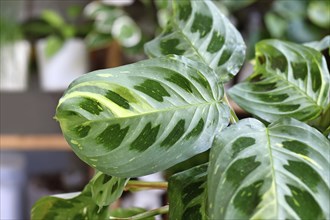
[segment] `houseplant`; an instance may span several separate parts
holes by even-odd
[[[87,72],[89,67],[88,62],[88,53],[84,38],[88,31],[88,25],[78,23],[77,19],[81,13],[81,7],[72,5],[74,6],[67,8],[67,21],[57,12],[49,9],[45,10],[41,13],[41,19],[44,23],[37,30],[43,31],[46,25],[49,32],[45,38],[38,40],[36,45],[38,66],[40,71],[41,85],[42,89],[46,91],[64,91],[71,81]]]
[[[0,91],[22,91],[26,89],[28,84],[28,67],[30,55],[31,48],[30,43],[23,38],[23,32],[21,26],[18,22],[10,20],[9,18],[0,16],[0,27],[1,31],[0,36],[0,64],[1,62],[0,71]]]
[[[273,39],[257,43],[254,72],[247,80],[235,86],[226,93],[222,85],[237,74],[244,60],[245,46],[241,36],[232,24],[217,9],[211,1],[173,1],[173,18],[163,33],[145,46],[146,53],[154,58],[118,68],[97,71],[87,74],[73,82],[60,100],[57,109],[56,118],[60,123],[64,135],[74,151],[80,158],[98,171],[82,192],[69,196],[45,197],[38,201],[32,210],[32,219],[141,219],[168,212],[171,219],[329,219],[330,190],[329,183],[330,151],[329,138],[329,72],[324,58],[320,52],[307,46]],[[209,161],[169,177],[168,186],[169,205],[151,211],[135,210],[132,218],[121,209],[122,216],[108,211],[108,206],[120,197],[124,189],[166,188],[168,183],[150,183],[133,181],[128,179],[163,170],[209,149],[210,153]],[[239,120],[227,102],[227,94],[242,107],[257,117]],[[317,122],[327,123],[318,127]]]

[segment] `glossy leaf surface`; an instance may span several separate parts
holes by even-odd
[[[245,44],[240,34],[227,18],[223,15],[212,1],[197,1],[177,0],[173,2],[173,8],[174,14],[172,20],[170,21],[162,34],[150,42],[145,45],[145,52],[151,57],[157,57],[172,54],[183,55],[187,57],[204,63],[216,71],[222,81],[225,81],[237,74],[244,61],[245,55]]]
[[[169,218],[172,220],[181,220],[186,219],[203,220],[207,220],[206,211],[207,192],[206,190],[207,170],[208,164],[204,164],[192,168],[188,170],[178,173],[172,176],[169,180],[169,201],[170,205],[169,214]]]
[[[220,137],[216,139],[211,151],[208,175],[208,196],[209,200],[208,207],[210,219],[277,219],[281,220],[288,219],[329,219],[330,191],[330,143],[324,136],[315,129],[294,119],[285,118],[273,123],[269,127],[265,127],[262,123],[255,119],[245,119],[223,131]]]
[[[89,185],[80,193],[72,193],[64,194],[56,196],[50,196],[44,197],[37,201],[33,207],[31,211],[31,219],[36,220],[42,219],[63,220],[63,219],[70,220],[82,219],[91,220],[103,220],[109,218],[108,206],[100,209],[91,197],[92,195],[90,185]]]
[[[212,70],[201,64],[182,57],[171,56],[143,61],[133,64],[112,69],[102,70],[84,75],[72,84],[61,99],[57,108],[56,117],[68,142],[77,155],[85,162],[106,174],[119,177],[133,177],[145,175],[163,170],[210,148],[215,134],[228,124],[229,112],[228,107],[221,102],[223,95],[223,88],[217,84]]]
[[[325,59],[321,53],[311,48],[296,44],[275,40],[265,40],[257,44],[256,49],[256,64],[254,72],[246,81],[235,86],[229,90],[229,94],[232,99],[245,110],[269,122],[272,122],[278,119],[286,116],[295,118],[302,121],[307,121],[317,118],[325,109],[329,101],[330,83],[329,72]]]
[[[108,206],[112,203],[116,201],[122,195],[124,188],[126,184],[129,179],[109,176],[100,172],[98,172],[93,178],[91,181],[91,187],[92,197],[96,204],[101,208],[105,207],[103,206]]]

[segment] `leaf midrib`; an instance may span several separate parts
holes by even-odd
[[[91,123],[105,122],[106,121],[119,120],[137,117],[142,117],[147,115],[156,114],[158,113],[159,114],[163,112],[169,112],[179,110],[186,109],[194,107],[200,107],[198,106],[208,105],[210,106],[214,104],[220,104],[220,103],[224,104],[222,100],[216,101],[215,100],[211,102],[199,103],[189,105],[185,105],[175,108],[165,108],[160,110],[150,111],[139,114],[132,115],[123,117],[118,117],[108,118],[96,120],[86,120],[86,122],[84,122],[84,125],[87,125]]]

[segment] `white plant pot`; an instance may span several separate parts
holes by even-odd
[[[45,91],[62,91],[66,89],[72,81],[88,71],[89,66],[88,63],[88,52],[84,41],[80,39],[71,39],[66,41],[62,47],[56,54],[51,57],[47,57],[45,53],[46,40],[43,39],[38,41],[36,46],[38,66],[39,67],[41,88]]]
[[[16,42],[5,45],[0,48],[0,91],[23,91],[27,89],[28,81],[28,66],[31,48],[31,46],[29,42],[25,40],[21,40]]]

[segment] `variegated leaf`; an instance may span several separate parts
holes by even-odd
[[[275,40],[265,40],[258,43],[256,47],[256,64],[254,72],[246,81],[235,86],[229,90],[229,94],[232,99],[245,110],[269,122],[272,122],[278,119],[286,116],[295,118],[302,121],[308,121],[317,118],[325,109],[329,101],[330,83],[329,71],[325,59],[320,52],[308,47],[292,43]]]
[[[74,151],[82,160],[106,174],[119,177],[133,177],[140,176],[163,170],[210,148],[215,134],[228,124],[229,112],[228,107],[222,103],[223,88],[216,83],[216,77],[211,69],[201,64],[182,57],[171,56],[143,61],[133,64],[112,69],[102,70],[87,74],[72,83],[64,95],[60,100],[57,109],[56,118],[60,123],[62,131]]]
[[[99,207],[100,209],[104,207],[104,206],[108,206],[114,202],[119,198],[120,198],[123,192],[125,186],[129,179],[125,178],[114,177],[98,172],[93,178],[91,181],[91,187],[92,197],[95,202]]]
[[[59,220],[75,220],[79,219],[94,220],[103,220],[109,218],[109,212],[108,207],[106,207],[99,209],[97,205],[92,198],[91,188],[88,184],[81,193],[71,193],[54,196],[50,196],[44,197],[37,201],[34,205],[31,211],[31,219],[34,220],[46,219]]]
[[[172,54],[183,55],[187,57],[204,63],[214,69],[222,81],[227,81],[238,72],[244,61],[245,55],[245,44],[240,34],[227,18],[223,15],[212,1],[200,1],[174,0],[173,5],[174,15],[162,34],[150,42],[145,45],[145,52],[151,57],[157,57]]]
[[[310,47],[319,51],[324,51],[322,50],[328,49],[329,51],[329,55],[330,53],[330,35],[327,36],[322,39],[323,40],[310,42],[303,44],[306,46]]]
[[[215,141],[211,150],[208,174],[208,185],[209,211],[210,219],[276,219],[280,220],[291,219],[330,219],[330,143],[324,136],[315,129],[294,119],[285,118],[273,123],[269,127],[265,127],[262,123],[255,119],[245,119],[223,131]]]
[[[206,188],[207,182],[207,170],[208,164],[203,164],[176,174],[170,177],[169,182],[169,202],[170,206],[169,213],[169,218],[172,220],[187,220],[191,219],[196,220],[208,220],[206,213],[206,209],[207,193]]]

